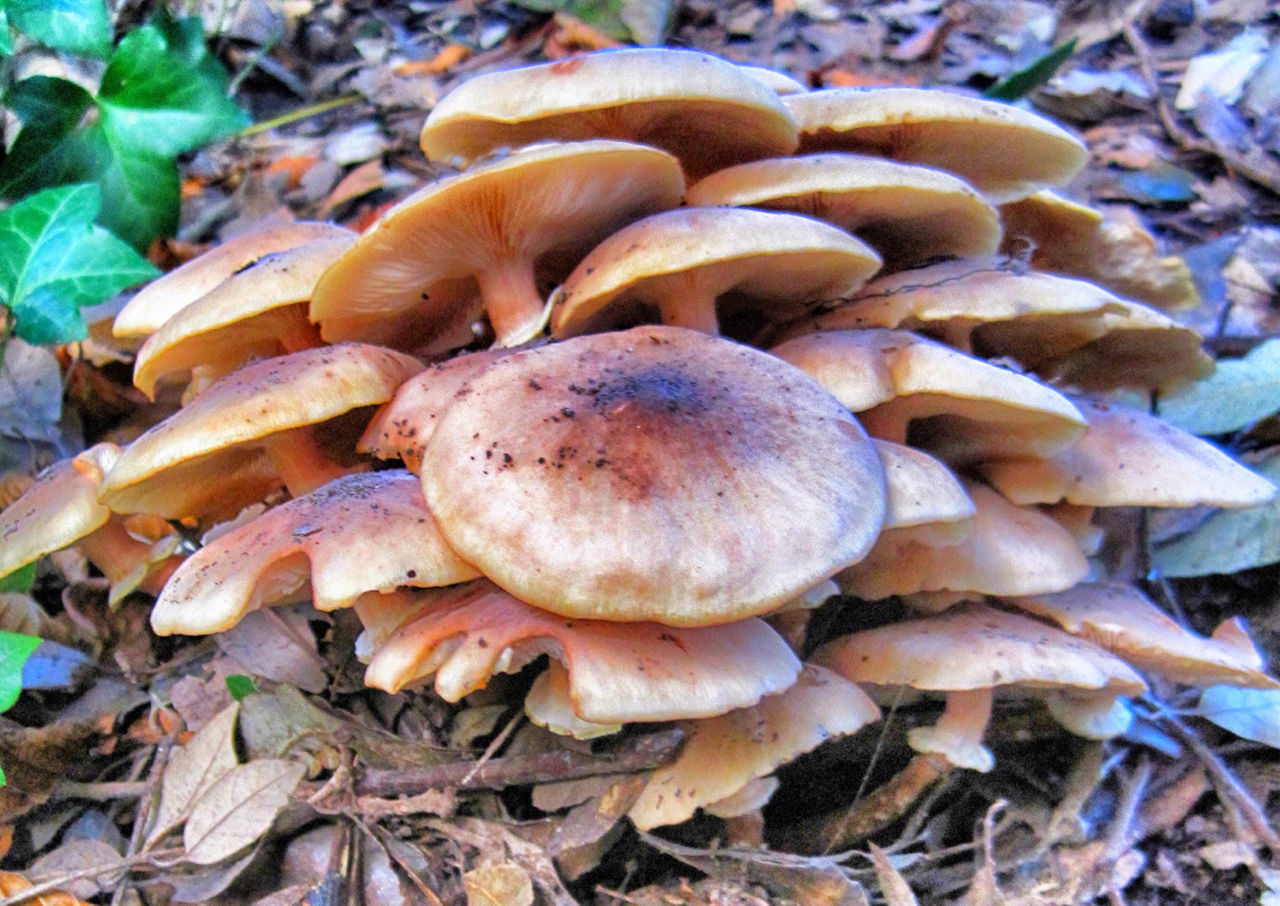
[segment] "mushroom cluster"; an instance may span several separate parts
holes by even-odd
[[[1085,162],[1084,146],[1055,124],[1016,108],[931,89],[777,91],[755,71],[697,52],[638,48],[474,76],[446,96],[428,116],[420,143],[431,159],[464,167],[405,198],[360,236],[323,223],[255,233],[197,258],[134,297],[115,322],[118,334],[142,337],[135,382],[146,395],[185,382],[184,406],[122,449],[102,445],[52,469],[0,516],[1,574],[69,542],[104,551],[107,538],[128,537],[139,551],[89,555],[122,591],[159,590],[151,622],[159,634],[225,631],[252,609],[303,600],[322,610],[353,607],[365,629],[356,646],[370,686],[390,691],[427,683],[450,702],[548,656],[523,703],[533,722],[586,739],[638,722],[680,721],[688,741],[678,761],[653,775],[630,814],[640,828],[759,809],[776,785],[772,771],[833,735],[852,733],[880,716],[869,695],[912,689],[946,698],[941,720],[909,737],[929,763],[990,770],[982,735],[995,693],[1041,700],[1070,731],[1102,738],[1125,730],[1125,698],[1147,688],[1138,670],[1184,682],[1276,687],[1242,629],[1232,623],[1209,640],[1187,635],[1130,585],[1091,583],[1098,506],[1255,506],[1276,490],[1212,445],[1097,395],[1122,387],[1157,390],[1196,378],[1211,366],[1195,335],[1160,310],[1168,291],[1141,301],[998,257],[1012,224],[1036,224],[1035,194],[1069,179]],[[842,610],[896,595],[921,614],[839,638],[807,638],[806,615],[838,591]],[[204,531],[204,543],[179,565],[167,534],[140,536],[132,521],[146,517]],[[1074,260],[1048,230],[1021,226],[1047,266]]]

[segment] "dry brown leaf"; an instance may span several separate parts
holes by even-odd
[[[290,794],[305,772],[304,766],[281,760],[263,760],[237,766],[228,772],[194,804],[183,834],[187,861],[201,865],[214,864],[235,854],[253,843],[267,831],[275,818],[288,802]]]
[[[918,906],[918,902],[909,885],[884,851],[873,843],[869,844],[875,872],[882,894],[889,906]]]
[[[336,208],[348,202],[382,188],[386,175],[380,159],[375,158],[358,166],[340,180],[318,207],[318,217],[328,218]]]
[[[533,883],[527,872],[516,864],[508,862],[470,870],[463,875],[463,882],[466,893],[468,906],[531,906],[533,899]]]
[[[25,906],[90,906],[72,895],[63,891],[53,891],[45,894],[33,897],[25,901]],[[0,897],[9,897],[27,890],[31,889],[34,885],[21,875],[15,873],[0,871]]]
[[[122,865],[122,858],[114,848],[101,840],[82,838],[65,843],[36,860],[26,872],[35,883],[52,881],[57,883],[73,896],[88,899],[109,888]]]
[[[240,664],[248,674],[290,684],[309,692],[319,692],[327,687],[327,678],[317,649],[314,635],[305,616],[298,609],[281,607],[250,612],[232,628],[215,636],[215,641],[222,650]]]
[[[161,797],[146,843],[150,845],[181,822],[200,798],[238,764],[234,746],[233,733],[239,710],[239,704],[234,704],[222,711],[197,732],[185,746],[173,752],[162,778]]]

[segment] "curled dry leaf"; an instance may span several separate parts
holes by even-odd
[[[184,830],[185,859],[199,865],[210,865],[232,856],[253,843],[269,829],[275,818],[288,802],[289,795],[305,772],[304,766],[280,760],[262,760],[235,767],[223,775],[222,780],[196,801]]]
[[[155,814],[155,819],[146,840],[148,846],[173,829],[189,814],[193,805],[238,763],[235,751],[233,733],[239,710],[239,703],[233,703],[209,721],[182,747],[174,750],[162,777],[160,802]]]

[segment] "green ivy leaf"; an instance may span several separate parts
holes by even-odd
[[[132,30],[118,45],[103,76],[97,99],[106,132],[118,146],[171,157],[197,148],[247,125],[249,117],[226,96],[228,80],[225,70],[206,52],[198,18],[169,24],[165,30],[154,24]]]
[[[25,593],[30,591],[34,584],[36,575],[36,563],[32,562],[0,578],[0,593]]]
[[[100,204],[100,193],[96,185],[78,184],[42,191],[0,212],[0,302],[8,306],[17,320],[16,334],[29,343],[64,342],[85,337],[86,329],[78,308],[94,304],[127,287],[157,276],[157,270],[104,228],[92,224]]]
[[[155,236],[171,233],[176,228],[179,198],[179,178],[175,163],[168,157],[139,151],[106,129],[92,96],[74,83],[59,78],[36,76],[21,81],[5,96],[9,107],[25,122],[0,169],[0,197],[18,199],[51,185],[81,182],[96,182],[102,191],[103,205],[98,221],[136,247],[144,250]]]
[[[0,631],[0,713],[8,710],[16,701],[22,689],[22,671],[27,660],[42,641],[39,637]]]
[[[1023,69],[1015,71],[993,85],[984,92],[983,96],[989,99],[1008,102],[1020,100],[1050,80],[1061,65],[1073,55],[1076,47],[1076,38],[1072,39],[1054,48]]]
[[[9,18],[17,29],[39,43],[52,48],[77,54],[105,58],[111,50],[111,28],[105,0],[5,0],[4,6]]]

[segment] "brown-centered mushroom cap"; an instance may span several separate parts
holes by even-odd
[[[145,336],[159,329],[170,317],[242,269],[266,255],[314,241],[349,235],[349,231],[333,224],[301,221],[266,228],[246,233],[224,242],[150,283],[131,298],[115,319],[113,330],[117,337]]]
[[[200,366],[212,367],[218,376],[240,365],[264,347],[274,352],[291,352],[320,345],[320,340],[300,303],[308,301],[320,276],[357,239],[355,234],[344,230],[346,234],[314,241],[266,255],[224,280],[203,296],[178,311],[147,339],[135,357],[134,384],[152,399],[159,379]]]
[[[892,269],[937,257],[985,257],[996,253],[1002,236],[999,212],[962,180],[939,170],[860,155],[834,153],[750,162],[713,173],[689,188],[685,198],[690,205],[731,205],[789,211],[823,219],[859,236],[878,251]]]
[[[796,147],[796,128],[774,90],[729,61],[698,52],[665,48],[633,48],[577,56],[554,62],[474,76],[448,93],[431,111],[421,133],[421,146],[430,159],[470,162],[491,151],[548,140],[575,140],[601,137],[637,141],[663,148],[677,156],[691,179],[742,161],[791,153]]]
[[[836,577],[843,591],[871,600],[924,591],[949,591],[1008,596],[1046,593],[1068,589],[1088,576],[1089,566],[1071,534],[1050,517],[1031,507],[1015,507],[990,488],[967,481],[965,487],[976,509],[970,532],[957,543],[946,543],[926,526],[885,531],[865,558]]]
[[[758,704],[712,718],[679,722],[686,738],[676,761],[655,771],[627,815],[640,830],[678,823],[692,817],[697,809],[726,799],[754,779],[766,776],[777,768],[835,736],[850,734],[880,718],[879,709],[859,687],[826,668],[806,664],[794,686],[761,699]]]
[[[440,537],[416,477],[402,470],[345,476],[268,511],[213,540],[186,561],[171,578],[156,603],[150,620],[157,634],[205,634],[229,629],[251,610],[292,599],[309,590],[316,609],[331,610],[351,606],[359,595],[374,591],[387,592],[401,586],[424,587],[450,585],[478,577],[478,571],[461,561]]]
[[[925,448],[949,463],[960,463],[1022,455],[1047,455],[1071,445],[1085,433],[1086,422],[1068,398],[1031,377],[989,363],[905,330],[870,329],[827,331],[799,336],[774,347],[772,352],[811,375],[853,411],[872,436]]]
[[[1239,463],[1208,442],[1179,429],[1156,417],[1126,406],[1083,399],[1076,402],[1090,425],[1079,442],[1047,458],[984,463],[979,467],[986,479],[1011,501],[1020,504],[1067,502],[1087,506],[1132,506],[1185,507],[1197,506],[1248,507],[1264,503],[1275,497],[1276,489],[1271,483]]]
[[[847,411],[807,376],[773,356],[731,342],[680,328],[646,327],[570,340],[504,357],[471,383],[472,393],[449,407],[428,444],[422,473],[425,495],[449,544],[494,581],[525,601],[564,615],[620,620],[652,619],[679,625],[710,624],[769,611],[863,555],[879,532],[885,509],[883,473],[873,446]]]
[[[651,319],[654,312],[662,322],[719,334],[718,309],[726,313],[751,313],[768,322],[788,321],[816,304],[852,294],[880,267],[880,258],[872,249],[849,233],[816,219],[792,214],[723,207],[705,208],[690,207],[656,214],[623,228],[596,247],[567,278],[553,296],[552,333],[561,338]]]
[[[266,449],[294,495],[307,492],[347,469],[323,456],[305,428],[355,409],[387,401],[402,382],[422,368],[418,360],[393,351],[359,343],[303,351],[247,365],[214,383],[187,406],[141,435],[125,450],[107,475],[100,499],[118,512],[150,512],[174,518],[203,517],[211,504],[231,513],[261,497],[231,501],[224,495],[210,502],[204,487],[223,473],[233,472]]]
[[[1065,183],[1087,163],[1087,151],[1080,141],[1050,121],[1013,106],[934,89],[894,88],[836,88],[786,96],[783,101],[800,129],[800,153],[851,150],[934,167],[957,174],[998,204],[1015,200],[1047,186]]]
[[[516,671],[544,653],[561,662],[568,671],[570,696],[577,716],[597,724],[666,720],[690,716],[710,716],[756,703],[761,696],[782,690],[794,683],[801,665],[784,641],[762,621],[754,618],[710,627],[676,628],[655,623],[622,623],[559,617],[523,603],[484,579],[450,589],[363,596],[355,605],[369,636],[359,645],[369,657],[366,684],[393,692],[417,680],[433,676],[435,690],[449,702],[485,686],[493,673]],[[405,609],[392,602],[389,619],[379,614],[389,597],[417,604]]]
[[[979,605],[963,605],[933,616],[896,623],[839,638],[820,647],[811,660],[855,682],[908,686],[919,690],[950,693],[947,712],[938,727],[914,729],[908,738],[915,749],[944,753],[956,764],[986,771],[991,767],[991,754],[981,747],[980,738],[990,712],[991,689],[1013,685],[1036,690],[1078,690],[1111,698],[1139,694],[1147,688],[1141,678],[1119,658],[1090,643],[1032,619]]]
[[[546,308],[535,281],[535,260],[552,251],[579,255],[626,223],[678,204],[685,188],[679,166],[671,155],[652,147],[623,142],[598,140],[533,146],[431,183],[385,213],[321,279],[312,298],[310,314],[326,340],[363,340],[434,351],[468,344],[471,323],[486,310],[500,345],[518,345],[542,330]]]
[[[1083,638],[1118,655],[1137,668],[1186,684],[1204,686],[1223,684],[1256,688],[1280,688],[1280,682],[1264,673],[1262,658],[1238,618],[1224,621],[1209,639],[1193,634],[1175,622],[1133,586],[1120,583],[1084,583],[1061,593],[1009,599],[1010,605],[1056,622],[1067,632]]]

